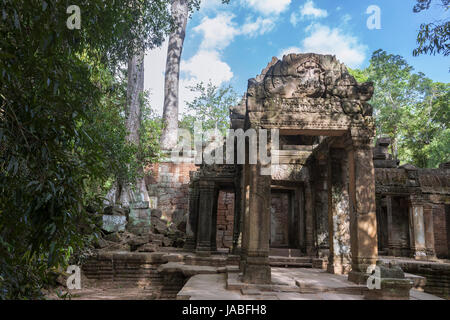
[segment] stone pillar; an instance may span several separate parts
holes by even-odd
[[[186,231],[186,241],[183,249],[190,250],[195,250],[196,246],[197,237],[198,217],[199,188],[198,184],[198,180],[194,180],[193,177],[194,172],[191,172],[191,182],[189,186],[189,211],[187,220]]]
[[[219,189],[214,187],[213,192],[213,207],[211,215],[211,252],[216,252],[217,250],[217,220],[218,204],[218,200],[220,191]]]
[[[310,256],[316,256],[315,244],[314,239],[314,203],[312,189],[310,182],[306,182],[305,185],[305,230],[306,228],[305,236],[306,254]]]
[[[136,201],[130,202],[130,210],[128,218],[127,230],[132,233],[138,235],[142,235],[150,233],[151,227],[151,212],[149,208],[149,201],[142,201],[141,197]]]
[[[428,259],[434,259],[436,258],[435,247],[434,226],[433,217],[433,206],[429,204],[424,206],[424,218],[425,232],[426,252]]]
[[[242,224],[241,243],[241,250],[240,254],[241,258],[239,267],[241,272],[243,272],[245,267],[246,262],[246,258],[248,247],[248,230],[250,210],[250,194],[249,177],[249,173],[250,167],[247,163],[243,166],[242,189],[243,194],[242,201],[242,215],[241,220]]]
[[[412,196],[409,203],[409,220],[410,240],[411,256],[419,260],[426,259],[427,254],[426,253],[425,230],[424,217],[423,203],[418,199],[416,197]]]
[[[268,258],[269,252],[270,227],[271,179],[271,175],[260,175],[261,164],[255,165],[253,164],[249,166],[249,204],[248,217],[246,217],[245,230],[246,236],[244,237],[245,245],[243,248],[245,262],[243,266],[243,276],[242,280],[247,283],[263,284],[267,284],[271,282],[271,271]]]
[[[324,257],[329,255],[329,229],[328,198],[328,172],[327,168],[328,164],[328,154],[322,153],[317,156],[316,165],[312,166],[314,171],[312,174],[313,178],[314,206],[315,225],[316,229],[317,247],[319,257]]]
[[[243,177],[241,175],[241,171],[238,169],[236,169],[238,175],[235,182],[235,197],[234,206],[233,237],[233,241],[232,254],[239,254],[241,249],[240,234],[241,236],[241,219],[243,191],[242,185],[243,181]]]
[[[329,243],[330,251],[327,271],[334,274],[347,274],[350,270],[351,263],[350,252],[350,221],[349,204],[348,181],[348,165],[347,156],[345,150],[339,149],[331,149],[328,164],[328,191]]]
[[[375,265],[378,257],[377,238],[376,208],[375,191],[375,182],[372,145],[373,147],[373,134],[370,130],[356,129],[352,128],[345,142],[346,148],[348,155],[349,181],[350,219],[350,237],[352,260],[352,271],[349,273],[348,280],[357,283],[365,283],[368,277],[367,270],[369,266]]]
[[[296,200],[298,203],[299,212],[298,210],[299,217],[298,222],[298,230],[299,228],[298,237],[299,237],[298,241],[299,249],[300,249],[302,253],[306,253],[305,224],[305,206],[304,187],[302,186],[303,187],[297,189],[296,192]]]
[[[384,244],[382,240],[384,235],[383,236],[382,226],[382,222],[383,210],[382,206],[381,195],[377,194],[376,195],[376,209],[377,229],[378,250],[380,251]],[[386,237],[387,239],[387,234]]]
[[[206,180],[199,180],[199,212],[198,216],[197,239],[197,243],[196,250],[198,254],[205,255],[210,255],[211,251],[212,225],[213,212],[214,204],[214,182]]]

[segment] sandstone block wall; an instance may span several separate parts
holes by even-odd
[[[168,221],[173,221],[174,218],[179,219],[187,215],[189,210],[188,206],[189,190],[189,171],[195,171],[197,168],[194,163],[182,163],[162,162],[151,165],[147,170],[146,182],[152,204],[155,208],[160,209],[162,213],[162,218]]]
[[[289,194],[285,193],[271,193],[271,237],[270,242],[271,246],[276,247],[283,247],[289,245]]]
[[[448,217],[446,217],[445,206],[443,205],[433,205],[433,220],[435,244],[435,252],[438,257],[449,257],[449,245],[450,239],[448,239],[447,230],[447,223]]]
[[[224,191],[220,191],[219,193],[217,211],[217,229],[216,240],[217,248],[232,248],[233,233],[234,217],[234,202],[235,200],[234,193]]]

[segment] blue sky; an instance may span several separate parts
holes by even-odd
[[[450,82],[450,59],[441,55],[412,57],[412,51],[416,45],[417,32],[421,23],[442,19],[449,20],[450,12],[445,12],[435,5],[428,11],[416,14],[411,11],[416,0],[231,0],[229,5],[223,5],[220,0],[203,0],[201,10],[194,13],[188,23],[182,58],[180,84],[180,113],[184,112],[185,102],[195,98],[187,87],[202,81],[222,85],[231,84],[239,96],[245,92],[248,79],[257,76],[273,56],[280,58],[286,53],[312,52],[336,55],[340,61],[353,68],[363,68],[367,66],[373,51],[381,48],[389,53],[402,55],[415,68],[415,72],[422,72],[435,81]],[[150,90],[152,107],[162,115],[164,84],[164,74],[167,42],[162,47],[148,53],[145,64],[145,87]],[[367,8],[374,5],[380,8],[381,29],[368,29],[367,21],[371,15],[366,13]]]

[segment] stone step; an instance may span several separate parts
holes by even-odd
[[[299,257],[303,256],[303,255],[300,249],[288,248],[270,248],[269,256],[275,256],[294,257]]]
[[[315,294],[320,293],[338,293],[354,295],[362,295],[369,289],[364,285],[358,285],[348,281],[347,276],[331,274],[325,271],[316,269],[306,270],[297,269],[295,283],[298,286],[301,293],[311,293]]]
[[[312,268],[312,259],[309,257],[296,257],[274,256],[270,256],[269,258],[269,262],[271,266],[276,267],[288,267],[307,268]]]
[[[289,262],[270,262],[270,266],[275,267],[284,267],[301,268],[312,268],[312,263],[307,263]]]
[[[412,274],[408,273],[404,273],[406,278],[411,280],[413,284],[413,288],[420,291],[424,291],[425,290],[426,282],[426,278],[422,276]]]

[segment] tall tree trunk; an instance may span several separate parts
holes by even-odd
[[[142,114],[141,105],[141,97],[143,93],[144,85],[144,52],[142,51],[129,58],[128,67],[127,101],[126,112],[126,126],[128,133],[125,140],[139,147],[140,141],[140,131]],[[130,183],[121,183],[120,194],[119,200],[123,206],[128,206],[130,202],[137,200],[149,201],[149,198],[145,183],[143,176],[143,168],[139,167],[139,176],[134,186]]]
[[[174,31],[170,34],[166,64],[164,101],[163,118],[165,126],[162,132],[161,140],[160,142],[162,150],[171,150],[176,146],[177,140],[178,118],[179,92],[179,77],[181,56],[185,37],[188,14],[188,0],[172,0],[171,11],[172,16],[175,22],[176,27]]]

